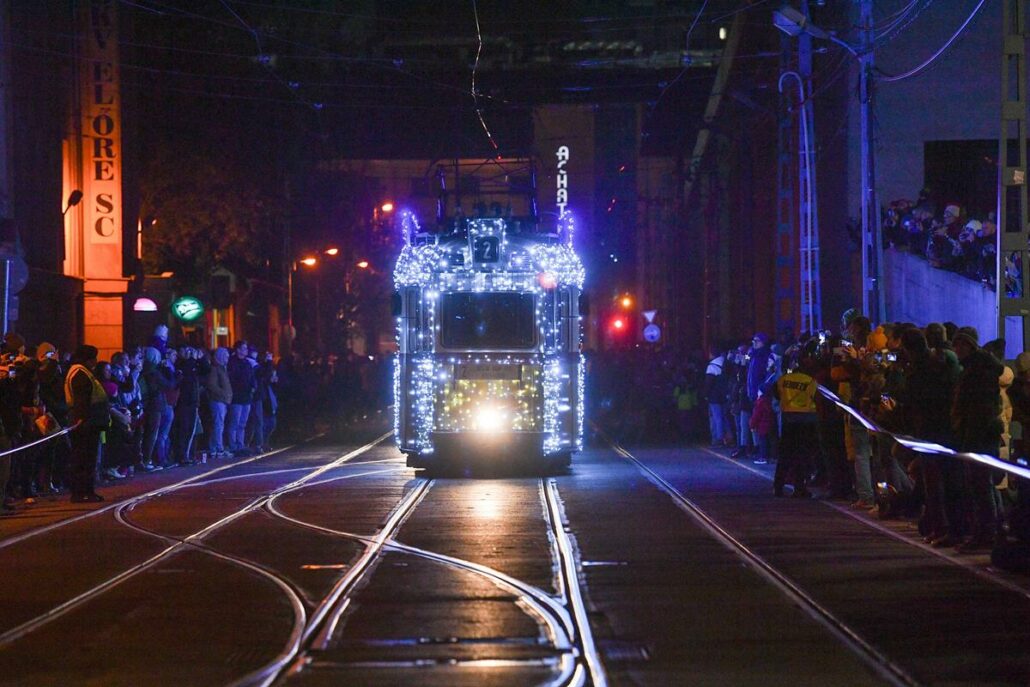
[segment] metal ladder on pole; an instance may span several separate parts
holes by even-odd
[[[798,36],[798,65],[803,97],[798,108],[799,125],[798,148],[798,171],[800,207],[800,320],[802,332],[813,332],[822,328],[821,293],[819,263],[819,228],[817,194],[816,190],[814,105],[812,101],[812,36],[806,32]],[[801,7],[805,17],[809,17],[808,0],[802,0]]]
[[[776,227],[775,249],[775,295],[776,335],[784,331],[797,332],[797,297],[795,235],[797,197],[795,155],[795,134],[789,96],[785,94],[780,96],[777,124],[778,137],[777,164]],[[784,35],[781,39],[780,74],[792,71],[794,50],[791,39]]]
[[[998,323],[998,336],[1006,339],[1006,358],[1013,358],[1030,344],[1030,295],[1027,259],[1030,255],[1030,227],[1028,223],[1027,158],[1027,136],[1026,9],[1025,0],[1003,0],[1003,32],[1001,126],[999,137],[999,186],[997,208],[996,296]]]

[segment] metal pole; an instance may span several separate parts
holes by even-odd
[[[293,333],[293,276],[296,269],[296,261],[290,263],[288,274],[288,324],[290,328],[290,332],[289,335],[292,341]]]
[[[860,68],[860,98],[862,181],[862,273],[863,313],[875,323],[885,317],[885,297],[883,279],[882,243],[880,233],[879,211],[876,200],[875,175],[875,160],[872,125],[872,111],[874,99],[872,71],[874,66],[872,0],[860,0],[860,24],[862,31],[862,50],[859,56]]]
[[[8,333],[10,305],[10,283],[11,261],[9,258],[3,260],[3,290],[2,313],[0,320],[2,324],[2,333]]]

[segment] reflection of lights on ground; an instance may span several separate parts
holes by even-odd
[[[491,520],[500,518],[504,515],[503,500],[498,493],[498,489],[496,485],[472,483],[468,485],[467,496],[471,513],[474,517]]]

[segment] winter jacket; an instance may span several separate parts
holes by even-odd
[[[232,403],[249,405],[253,402],[256,389],[256,378],[254,367],[249,360],[240,358],[234,355],[227,364],[227,371],[232,390]]]
[[[233,389],[231,385],[226,366],[214,363],[211,367],[206,379],[205,387],[207,391],[209,400],[228,404],[233,402]]]
[[[770,395],[762,395],[756,401],[754,407],[748,426],[760,436],[767,436],[771,431],[775,417],[773,411],[771,397]]]

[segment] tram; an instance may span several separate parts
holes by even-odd
[[[404,244],[394,270],[394,306],[399,350],[394,363],[395,437],[410,467],[427,468],[445,460],[533,461],[555,469],[570,466],[572,454],[582,448],[584,417],[584,366],[581,352],[584,268],[573,247],[574,228],[571,216],[565,213],[550,230],[542,229],[534,211],[522,218],[500,210],[495,202],[493,212],[479,212],[464,216],[459,209],[451,219],[440,216],[434,230],[423,230],[413,212],[401,213]]]

